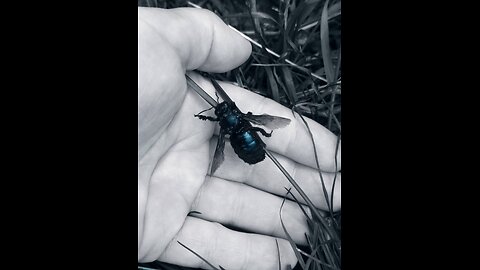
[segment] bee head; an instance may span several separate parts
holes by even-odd
[[[218,104],[215,109],[215,114],[218,116],[222,116],[230,113],[231,109],[228,103],[227,102],[223,102],[219,104]]]

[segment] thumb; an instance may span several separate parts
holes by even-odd
[[[212,12],[206,9],[186,8],[167,9],[151,8],[138,8],[138,13],[139,19],[150,25],[160,35],[175,49],[182,63],[183,67],[187,70],[192,70],[196,69],[208,72],[226,72],[240,65],[247,60],[251,53],[252,48],[249,42],[229,28],[221,19]]]

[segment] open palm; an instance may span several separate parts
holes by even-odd
[[[271,161],[266,160],[255,165],[248,165],[237,157],[227,142],[225,149],[225,161],[213,176],[207,175],[218,132],[214,123],[196,119],[193,115],[210,106],[195,93],[188,89],[185,78],[186,71],[196,69],[211,72],[224,72],[232,69],[244,62],[250,55],[251,45],[232,31],[217,17],[209,11],[186,8],[169,10],[145,8],[138,8],[138,234],[138,261],[143,262],[158,260],[185,266],[208,268],[201,260],[178,244],[177,239],[213,263],[229,269],[278,269],[276,237],[278,241],[283,269],[288,264],[295,265],[296,259],[280,225],[279,210],[286,187],[291,187]],[[296,120],[289,110],[272,101],[230,84],[219,83],[243,112],[267,113],[293,119],[288,127],[274,132],[272,138],[262,138],[280,161],[305,190],[317,207],[326,209],[313,153],[309,136],[301,121]],[[314,137],[324,178],[329,190],[336,170],[340,169],[340,156],[337,169],[334,162],[336,137],[320,125],[309,121]],[[306,221],[299,207],[291,201],[287,201],[282,211],[282,218],[293,239],[300,244],[305,244],[304,234],[307,230]],[[214,87],[205,79],[195,73],[188,74],[213,97]],[[334,195],[334,209],[340,209],[340,182],[338,173]],[[189,211],[198,212],[188,216]]]

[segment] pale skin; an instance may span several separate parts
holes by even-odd
[[[168,10],[145,8],[138,8],[138,262],[149,262],[157,260],[184,266],[211,269],[205,263],[177,243],[179,241],[191,248],[215,265],[231,270],[252,269],[278,269],[276,239],[279,246],[282,269],[286,269],[287,264],[294,266],[297,260],[280,224],[280,207],[286,190],[292,186],[268,158],[254,165],[248,165],[236,156],[227,140],[225,148],[225,160],[212,177],[208,173],[218,134],[218,123],[200,120],[193,115],[210,106],[187,86],[185,78],[186,73],[214,98],[214,89],[209,81],[191,70],[198,70],[216,73],[228,71],[242,64],[249,56],[252,49],[249,43],[230,29],[215,15],[209,11],[190,8]],[[270,138],[261,137],[273,153],[309,196],[317,208],[324,210],[328,209],[322,190],[316,164],[311,140],[307,130],[299,117],[295,117],[290,110],[273,101],[226,82],[218,82],[244,113],[250,111],[255,114],[265,113],[289,118],[293,121],[286,127],[275,131]],[[341,169],[340,148],[337,155],[337,167],[335,163],[336,136],[315,122],[307,120],[313,133],[321,170],[327,189],[330,193],[335,172]],[[292,238],[299,244],[306,244],[304,233],[308,233],[305,217],[296,203],[287,199],[282,210],[282,219]],[[340,210],[341,174],[336,174],[333,209]],[[197,211],[202,214],[187,215],[192,211]],[[212,110],[204,115],[214,116]],[[294,191],[297,198],[301,197]]]

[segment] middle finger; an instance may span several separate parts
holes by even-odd
[[[213,176],[232,181],[244,183],[261,190],[280,196],[284,196],[286,189],[291,189],[292,194],[302,203],[306,203],[296,190],[292,186],[276,165],[267,157],[262,161],[253,165],[248,164],[242,161],[235,153],[228,140],[226,140],[224,152],[225,160],[215,172]],[[328,198],[328,204],[324,191],[319,171],[294,161],[276,153],[272,153],[302,189],[316,207],[323,210],[328,210],[328,205],[332,200],[332,187],[334,188],[332,210],[335,211],[339,210],[341,205],[341,173],[321,173]],[[212,160],[217,138],[215,135],[210,141],[210,160]],[[290,194],[286,197],[292,198]]]
[[[282,208],[282,198],[257,189],[244,184],[225,180],[214,177],[207,177],[190,210],[200,212],[191,214],[191,215],[202,219],[231,226],[245,231],[284,238],[286,239],[286,235],[281,224],[281,219],[287,231],[294,241],[299,244],[306,244],[305,233],[309,232],[305,215],[298,204],[290,200],[286,200]]]

